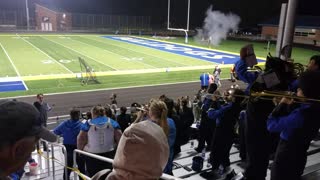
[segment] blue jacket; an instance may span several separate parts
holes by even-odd
[[[220,125],[220,124],[225,112],[226,111],[232,108],[233,103],[229,103],[226,105],[222,106],[218,109],[212,109],[208,111],[208,115],[209,119],[211,119],[216,120],[216,124],[217,126]]]
[[[90,123],[96,125],[105,125],[103,124],[107,123],[107,117],[103,116],[99,117],[98,117],[94,119],[90,120]],[[81,129],[81,131],[88,132],[90,128],[91,125],[90,125],[88,121],[86,123],[82,124]],[[121,129],[120,126],[117,121],[114,120],[110,118],[110,120],[111,124],[114,129]]]
[[[169,127],[169,131],[168,142],[170,150],[169,158],[166,166],[163,172],[166,173],[171,173],[172,171],[174,151],[174,146],[176,138],[176,129],[174,121],[170,118],[167,118],[167,120]]]
[[[250,72],[248,72],[248,67],[245,62],[244,60],[240,59],[235,64],[235,70],[239,79],[244,82],[249,84],[245,92],[247,93],[245,94],[249,94],[250,89],[252,85],[257,78],[258,77],[258,73]]]
[[[202,86],[208,86],[209,84],[209,74],[205,73],[204,73],[200,75],[201,85]]]
[[[293,133],[295,129],[300,128],[303,126],[304,121],[304,117],[302,113],[303,110],[308,108],[311,106],[309,105],[304,105],[306,104],[302,105],[298,108],[292,111],[289,115],[285,116],[277,117],[272,117],[274,116],[270,115],[267,122],[267,127],[270,132],[281,132],[280,137],[285,140],[289,140],[290,137]]]
[[[57,135],[62,136],[64,140],[63,139],[63,144],[74,145],[76,145],[77,141],[77,137],[80,131],[80,130],[82,123],[78,120],[69,120],[62,122],[60,125],[55,128],[53,132]]]

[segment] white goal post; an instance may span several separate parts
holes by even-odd
[[[168,30],[176,31],[180,31],[185,33],[185,43],[188,43],[188,37],[189,25],[190,9],[190,0],[188,0],[188,4],[187,17],[187,27],[186,29],[172,28],[170,26],[170,10],[171,0],[168,0],[168,12],[167,27]]]

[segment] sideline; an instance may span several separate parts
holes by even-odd
[[[125,87],[121,87],[107,88],[95,89],[89,90],[75,91],[69,92],[51,93],[45,94],[46,96],[59,95],[69,94],[78,93],[95,92],[99,91],[112,90],[122,89],[139,88],[144,87],[161,86],[169,85],[182,84],[192,83],[201,82],[199,81],[187,81],[185,82],[180,82],[168,83],[164,83],[148,85],[131,86]],[[26,98],[30,97],[34,97],[36,95],[27,95],[23,96],[18,96],[10,97],[0,98],[0,100],[11,99]],[[223,78],[225,79],[221,79],[221,80],[225,80],[230,78]]]

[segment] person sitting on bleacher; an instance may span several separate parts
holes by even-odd
[[[40,138],[50,142],[54,142],[58,139],[56,136],[44,127],[39,125],[37,122],[40,114],[36,108],[31,105],[27,103],[14,101],[7,101],[3,102],[0,102],[0,165],[0,179],[11,179],[7,176],[23,168],[30,157],[35,148],[36,144]]]
[[[105,116],[105,109],[100,106],[96,106],[91,109],[92,115],[92,119],[87,121],[86,123],[82,125],[81,130],[78,136],[77,145],[78,149],[83,150],[87,152],[106,157],[110,158],[114,158],[114,150],[120,139],[122,133],[121,132],[119,124],[114,120]],[[86,156],[86,166],[88,174],[90,177],[99,171],[107,168],[112,169],[112,164],[108,163],[92,158]]]
[[[271,172],[271,180],[285,180],[283,179],[297,180],[301,179],[307,159],[307,151],[311,141],[318,133],[320,126],[320,122],[318,117],[320,109],[320,103],[315,101],[302,100],[301,104],[289,114],[283,113],[281,109],[288,109],[283,107],[295,105],[293,99],[283,98],[278,106],[269,117],[267,124],[268,126],[268,130],[272,132],[281,132],[280,137],[280,141],[277,148],[275,157]],[[301,75],[299,82],[299,86],[297,94],[298,97],[303,97],[315,99],[320,99],[320,86],[318,82],[320,82],[320,71],[309,72],[309,71]]]
[[[117,121],[119,124],[121,128],[122,132],[124,132],[126,128],[130,126],[131,122],[131,118],[129,114],[125,113],[127,112],[127,108],[123,106],[120,109],[120,113],[117,117]]]
[[[97,173],[92,179],[95,180],[158,180],[161,176],[166,164],[169,157],[169,148],[168,144],[167,137],[162,128],[155,123],[149,120],[133,124],[126,129],[122,136],[118,145],[117,151],[114,159],[113,166],[113,171],[109,170],[104,170]]]
[[[80,110],[78,109],[73,108],[70,112],[70,118],[72,119],[63,122],[52,131],[57,135],[63,137],[63,145],[66,147],[67,163],[66,163],[68,167],[73,167],[73,151],[78,148],[77,147],[77,137],[80,131],[82,123],[83,122],[79,121],[80,117]],[[78,169],[83,173],[85,172],[84,165],[84,163],[81,157],[77,157],[77,159]],[[68,169],[67,174],[68,179],[69,179],[71,171],[72,170]],[[65,180],[65,173],[63,176],[64,180]]]

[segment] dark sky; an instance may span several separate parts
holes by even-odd
[[[167,17],[167,0],[29,0],[30,5],[35,2],[41,2],[57,6],[71,12],[91,13],[108,14],[148,15],[152,17],[153,23],[160,22],[159,24],[164,25]],[[232,12],[239,15],[242,20],[241,26],[253,26],[262,21],[277,16],[280,12],[281,2],[287,2],[287,0],[191,0],[191,9],[190,22],[192,27],[197,27],[201,26],[204,18],[206,9],[211,5],[213,5],[214,9],[226,12]],[[172,22],[177,26],[185,26],[186,24],[187,0],[171,0],[171,10],[172,8],[171,16]],[[298,11],[299,14],[320,16],[320,11],[316,3],[317,0],[299,0]],[[0,9],[13,9],[17,8],[24,9],[24,0],[0,0]]]

